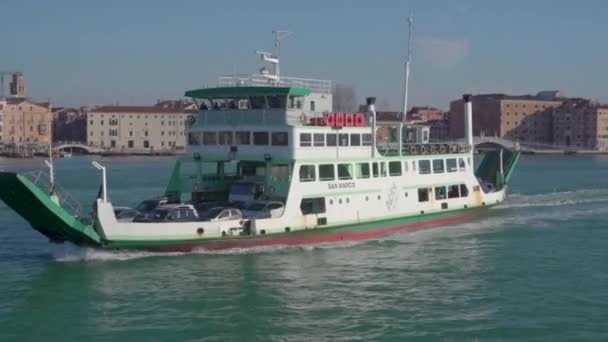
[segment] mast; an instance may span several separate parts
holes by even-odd
[[[49,195],[54,195],[55,191],[54,169],[54,168],[52,152],[52,144],[49,144],[48,147],[49,159],[44,161],[46,162],[45,163],[49,169],[49,173],[50,185]]]
[[[404,90],[403,99],[403,113],[398,135],[399,143],[399,155],[402,156],[403,134],[403,127],[407,122],[408,95],[409,86],[410,66],[412,50],[413,19],[413,15],[411,13],[408,19],[408,39],[407,58],[405,64]]]
[[[279,57],[280,49],[280,40],[290,35],[291,33],[290,31],[280,30],[272,30],[275,35],[275,57],[277,61],[275,65],[274,72],[277,78],[277,84],[280,83],[280,61]]]

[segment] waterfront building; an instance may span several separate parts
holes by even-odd
[[[428,106],[414,106],[408,112],[407,117],[408,121],[413,121],[424,122],[442,120],[444,119],[444,112],[441,110],[434,107]]]
[[[49,103],[36,103],[24,98],[9,98],[4,100],[3,111],[3,138],[4,144],[15,145],[45,145],[51,143],[52,131],[52,115]]]
[[[553,109],[564,102],[565,98],[557,91],[544,91],[534,95],[515,96],[502,94],[482,94],[473,96],[473,111],[477,113],[473,126],[473,131],[475,136],[483,135],[500,137],[516,141],[543,143],[553,143]],[[464,125],[463,100],[455,100],[450,103],[449,123],[450,137],[454,139],[463,138]]]
[[[87,114],[87,144],[91,146],[97,146],[125,152],[155,153],[160,152],[177,152],[185,150],[187,139],[186,130],[192,113],[180,108],[168,108],[153,106],[103,106],[90,110]]]
[[[86,107],[79,108],[63,107],[57,107],[52,109],[53,115],[53,142],[69,141],[86,142],[87,139],[86,134],[87,129],[86,126]]]
[[[565,102],[554,110],[553,121],[554,143],[558,145],[578,148],[600,150],[608,150],[608,106],[602,105],[598,102],[586,99],[572,99]]]
[[[4,99],[0,99],[0,145],[3,145],[3,134],[4,116],[4,107],[6,106],[6,102]]]

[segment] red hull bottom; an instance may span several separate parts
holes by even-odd
[[[166,246],[161,246],[147,249],[151,251],[160,252],[190,252],[200,250],[206,250],[211,251],[233,249],[241,249],[270,246],[283,246],[306,245],[339,242],[346,242],[359,241],[373,239],[382,237],[398,231],[407,230],[416,230],[428,228],[443,224],[447,224],[462,220],[477,214],[477,212],[471,212],[447,217],[427,220],[402,224],[382,226],[375,228],[336,232],[324,234],[284,236],[274,237],[270,236],[247,239],[228,239],[223,241],[209,242],[202,244],[186,244]]]

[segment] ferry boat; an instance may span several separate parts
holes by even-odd
[[[51,241],[108,249],[140,249],[156,251],[189,251],[200,248],[211,250],[260,246],[313,244],[378,238],[400,230],[424,228],[466,219],[486,208],[503,203],[507,193],[509,180],[520,155],[519,151],[502,149],[486,153],[478,166],[474,168],[471,96],[465,95],[465,140],[457,142],[433,142],[429,140],[429,127],[405,123],[387,125],[377,121],[374,97],[367,98],[366,110],[361,113],[332,113],[332,86],[330,81],[283,77],[278,72],[278,56],[260,51],[263,60],[275,65],[275,72],[269,73],[264,69],[257,75],[220,77],[217,87],[186,91],[185,95],[193,99],[200,110],[188,133],[188,155],[177,161],[165,191],[160,197],[143,201],[137,208],[118,208],[108,198],[105,166],[96,162],[92,164],[102,172],[101,190],[94,205],[92,218],[85,218],[55,184],[51,168],[51,178],[47,187],[41,186],[42,176],[0,172],[0,198]]]

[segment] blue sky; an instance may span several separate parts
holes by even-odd
[[[572,1],[363,1],[251,1],[246,0],[224,1],[62,1],[0,0],[0,30],[4,42],[0,51],[0,70],[19,70],[24,72],[29,96],[41,100],[49,98],[57,105],[104,104],[118,102],[122,104],[148,104],[159,98],[178,98],[187,89],[214,84],[216,77],[223,74],[255,72],[261,65],[254,50],[273,48],[271,30],[279,28],[294,32],[282,44],[282,74],[300,77],[321,78],[354,85],[359,99],[372,95],[378,96],[379,106],[397,110],[401,105],[404,58],[407,38],[406,17],[413,11],[415,19],[415,30],[410,99],[410,105],[433,105],[446,109],[451,101],[466,92],[499,92],[521,94],[546,89],[561,89],[566,95],[587,97],[608,101],[608,46],[606,42],[608,1]]]

